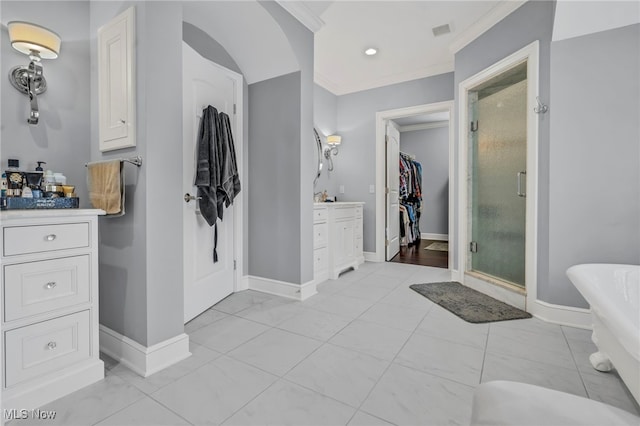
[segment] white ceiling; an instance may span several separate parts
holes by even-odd
[[[413,1],[354,1],[340,0],[336,1],[305,1],[298,7],[305,7],[306,17],[311,16],[322,25],[315,33],[315,82],[336,95],[340,95],[453,71],[454,67],[454,52],[465,45],[521,5],[523,1],[474,0],[470,1],[435,1],[431,0]],[[433,36],[432,27],[448,24],[451,28],[451,33],[438,37]],[[363,53],[367,47],[376,47],[379,53],[371,58]]]

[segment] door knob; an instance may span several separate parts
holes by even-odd
[[[199,200],[203,198],[201,197],[199,197],[188,194],[190,193],[185,193],[184,197],[184,201],[188,203],[193,200]]]

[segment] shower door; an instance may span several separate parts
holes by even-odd
[[[521,287],[525,286],[525,261],[526,185],[527,121],[527,95],[526,62],[481,85],[469,92],[470,142],[470,210],[471,240],[470,244],[471,260],[468,266],[471,271]]]

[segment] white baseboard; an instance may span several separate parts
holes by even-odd
[[[240,282],[237,283],[237,288],[236,286],[235,292],[241,291],[249,289],[249,276],[246,275],[241,278]]]
[[[253,276],[248,276],[248,288],[253,290],[301,301],[305,300],[314,295],[317,294],[316,287],[316,283],[314,280],[301,284],[297,284],[259,277]]]
[[[584,329],[592,329],[592,321],[590,309],[578,308],[568,306],[551,304],[540,300],[536,300],[528,308],[528,312],[540,319],[547,322]]]
[[[192,355],[189,350],[189,339],[188,335],[184,333],[149,347],[146,347],[133,340],[114,331],[101,324],[99,328],[100,336],[100,350],[104,353],[118,361],[136,373],[144,377],[148,376],[164,369]]]
[[[365,261],[374,262],[384,262],[384,259],[375,252],[365,252],[363,253]]]
[[[557,305],[538,300],[530,301],[526,300],[526,296],[499,286],[484,281],[469,275],[464,275],[465,281],[462,281],[463,274],[456,270],[452,270],[452,280],[462,282],[466,285],[474,289],[511,305],[527,311],[537,318],[546,322],[578,328],[587,329],[592,329],[592,321],[590,309],[578,308],[561,305]]]
[[[452,269],[450,270],[451,274],[451,280],[453,281],[462,282],[462,278],[461,274],[459,270]]]
[[[424,233],[421,233],[421,239],[437,240],[442,241],[447,241],[450,239],[449,238],[448,234],[425,233]]]

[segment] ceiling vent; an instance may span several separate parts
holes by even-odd
[[[435,27],[432,28],[433,35],[436,37],[444,35],[450,33],[451,31],[449,24],[446,24]]]

